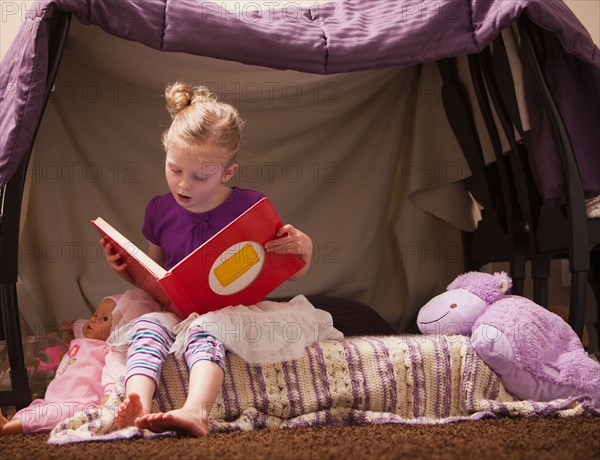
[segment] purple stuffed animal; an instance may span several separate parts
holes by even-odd
[[[600,407],[600,363],[588,356],[575,332],[562,318],[524,297],[506,294],[512,285],[512,279],[504,272],[490,274],[478,272],[470,272],[459,276],[448,286],[447,291],[435,297],[422,307],[416,320],[422,333],[450,335],[455,334],[470,335],[472,346],[491,369],[499,375],[505,388],[517,398],[538,401],[543,401],[588,395],[595,407]]]

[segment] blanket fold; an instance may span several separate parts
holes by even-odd
[[[125,390],[124,379],[121,378],[110,395],[104,406],[87,408],[58,424],[50,433],[48,442],[52,444],[61,444],[96,441],[104,441],[172,436],[172,433],[157,434],[134,427],[119,429],[115,423],[115,416],[118,408],[125,397]]]

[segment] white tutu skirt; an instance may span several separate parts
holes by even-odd
[[[287,361],[301,357],[306,346],[319,341],[343,339],[343,334],[334,328],[331,313],[315,308],[302,294],[286,302],[263,301],[251,306],[240,305],[228,307],[201,315],[193,314],[172,329],[178,335],[170,351],[180,356],[185,352],[187,332],[191,327],[199,327],[222,342],[227,350],[239,356],[250,364],[262,364]]]

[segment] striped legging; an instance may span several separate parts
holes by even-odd
[[[174,339],[171,333],[156,319],[148,319],[141,317],[134,322],[133,327],[134,332],[128,349],[127,362],[126,380],[135,375],[143,375],[153,380],[158,388],[162,366],[166,359]],[[184,356],[190,370],[198,361],[207,360],[213,361],[224,368],[225,350],[222,343],[211,335],[206,333],[198,326],[191,326],[187,332]]]

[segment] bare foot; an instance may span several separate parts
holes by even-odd
[[[160,433],[168,431],[174,431],[181,435],[200,437],[208,435],[208,421],[202,418],[197,411],[191,411],[184,408],[181,408],[164,413],[154,413],[140,417],[135,422],[136,427],[143,429],[147,429],[156,433]]]
[[[10,421],[4,416],[0,409],[0,436],[5,436],[15,434],[19,434],[23,433],[23,431],[21,423],[18,419],[14,419]]]
[[[9,420],[5,417],[4,416],[1,410],[0,411],[0,435],[4,435],[4,428],[9,422]]]
[[[145,408],[140,400],[140,396],[136,393],[130,393],[120,405],[115,418],[115,422],[120,429],[134,425],[137,418],[149,414],[149,409]]]

